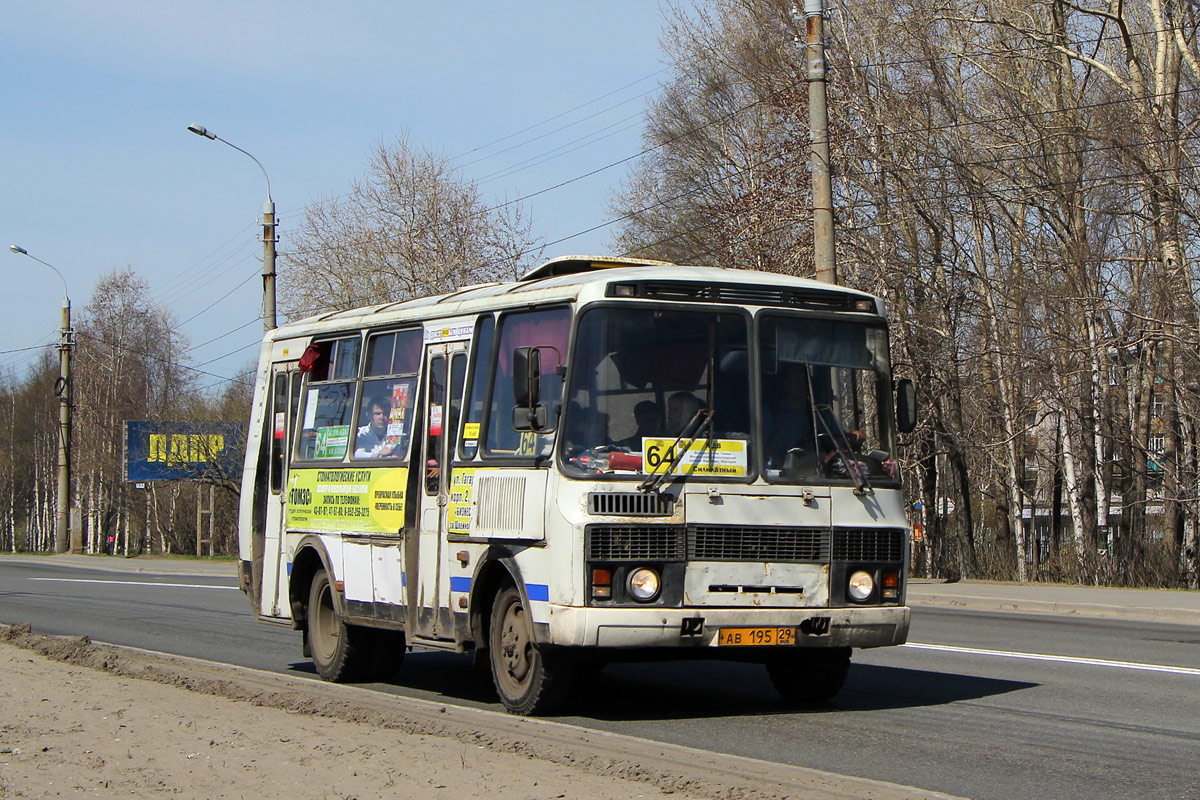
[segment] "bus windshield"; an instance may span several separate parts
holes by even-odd
[[[736,311],[726,313],[627,306],[590,308],[581,315],[577,332],[572,375],[561,441],[563,464],[566,473],[581,476],[610,472],[646,474],[669,467],[675,442],[684,445],[690,437],[697,452],[715,445],[716,455],[707,452],[677,473],[746,477],[751,456],[751,387],[748,356],[749,316]]]
[[[861,488],[880,482],[893,483],[898,480],[890,408],[890,377],[886,329],[867,326],[858,322],[764,314],[759,324],[761,406],[764,452],[764,476],[768,481],[787,483],[848,480]]]
[[[886,330],[854,321],[819,319],[780,313],[763,313],[759,318],[757,342],[749,335],[750,317],[746,313],[603,305],[586,310],[580,317],[560,443],[563,470],[572,476],[673,474],[746,479],[759,471],[769,483],[849,483],[860,489],[898,481],[890,419],[890,378]],[[758,376],[751,371],[751,343],[758,345]]]

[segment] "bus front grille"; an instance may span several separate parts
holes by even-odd
[[[905,533],[902,529],[842,529],[692,524],[685,527],[676,525],[611,525],[599,524],[586,527],[586,550],[590,561],[650,560],[742,561],[800,563],[859,562],[900,562],[904,557]]]
[[[903,560],[904,554],[905,531],[901,529],[835,529],[833,533],[833,560],[843,562],[853,561],[872,562],[898,562]]]
[[[752,526],[689,525],[688,530],[688,557],[693,560],[724,561],[828,562],[830,553],[830,530],[824,529]]]
[[[621,516],[671,516],[674,512],[674,498],[669,495],[644,492],[589,492],[588,497],[589,513],[596,515]]]
[[[589,525],[586,529],[586,548],[589,560],[598,561],[639,560],[682,560],[685,552],[683,527],[668,525]]]

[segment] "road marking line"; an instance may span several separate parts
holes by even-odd
[[[75,579],[40,577],[32,577],[28,580],[39,581],[102,584],[113,584],[129,586],[148,586],[182,588],[205,589],[238,590],[236,586],[211,585],[157,582],[86,579]]]
[[[995,650],[910,642],[901,646],[911,648],[956,653],[991,656],[1009,658],[1067,663],[1085,665],[1187,675],[1200,677],[1200,669],[1142,663],[1080,657]]]

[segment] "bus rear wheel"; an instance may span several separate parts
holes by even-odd
[[[851,647],[836,648],[800,648],[776,655],[765,664],[772,684],[784,699],[792,703],[811,704],[825,702],[833,698],[841,689],[848,674],[851,657]]]
[[[522,715],[538,715],[551,713],[564,705],[569,692],[571,676],[571,662],[564,654],[539,649],[534,643],[532,620],[518,590],[510,585],[498,595],[492,610],[489,633],[489,653],[493,682],[500,700],[508,711]]]
[[[370,637],[372,631],[346,624],[338,613],[334,603],[333,590],[327,571],[322,569],[315,574],[310,588],[306,624],[306,632],[314,666],[321,677],[331,682],[352,682],[361,678],[367,669],[372,651]]]

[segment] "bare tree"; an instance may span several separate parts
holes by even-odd
[[[283,255],[280,284],[283,309],[293,317],[443,292],[467,284],[514,277],[539,259],[542,247],[520,202],[504,202],[489,208],[475,184],[461,178],[448,157],[413,145],[404,135],[390,145],[381,142],[370,155],[365,175],[352,181],[345,196],[318,201],[306,209],[304,221]]]

